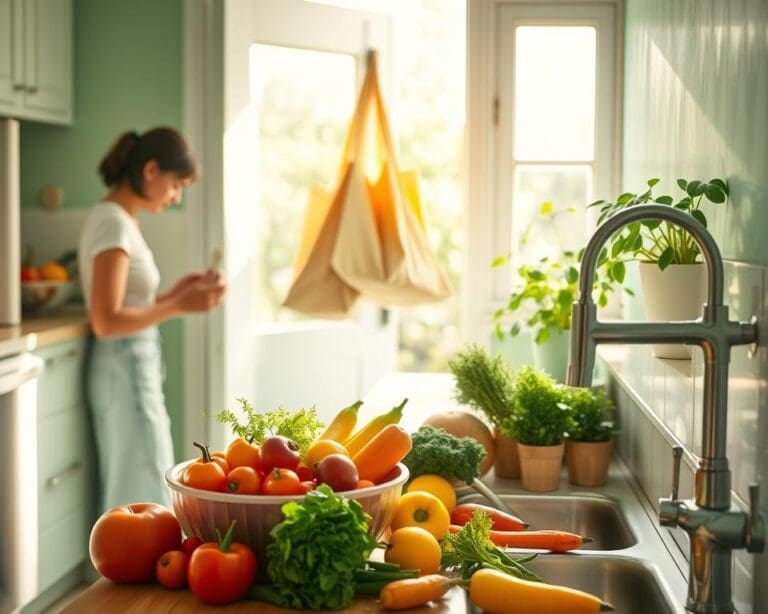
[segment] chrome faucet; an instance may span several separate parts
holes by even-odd
[[[682,448],[675,447],[672,497],[660,500],[659,520],[662,526],[682,527],[690,536],[689,578],[686,608],[691,612],[711,614],[733,612],[731,549],[745,548],[750,552],[762,552],[765,541],[765,524],[759,512],[759,493],[757,484],[750,485],[750,511],[746,513],[731,505],[731,474],[726,456],[727,404],[728,373],[731,346],[757,343],[757,323],[729,321],[728,307],[723,304],[724,278],[722,256],[713,238],[706,228],[685,212],[663,205],[643,205],[626,209],[608,218],[596,231],[585,248],[579,279],[580,299],[573,304],[569,363],[567,383],[572,386],[589,386],[592,380],[596,346],[603,343],[624,344],[676,343],[697,345],[703,349],[705,363],[703,386],[703,433],[702,452],[695,478],[695,495],[693,500],[678,500],[677,496]],[[692,321],[664,322],[602,322],[597,320],[597,311],[592,296],[592,286],[599,254],[603,246],[618,230],[631,223],[650,219],[668,221],[688,231],[698,243],[708,268],[707,297],[699,319]]]

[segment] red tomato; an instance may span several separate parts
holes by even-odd
[[[167,552],[161,556],[156,565],[156,575],[160,584],[169,589],[180,589],[187,585],[187,572],[189,557],[184,551],[176,550],[172,550]]]
[[[157,561],[166,551],[179,549],[181,542],[181,530],[178,522],[170,510],[161,505],[153,503],[135,503],[114,508],[103,513],[96,522],[91,530],[89,546],[91,560],[96,568],[104,577],[119,583],[138,583],[151,581],[154,577]]]
[[[298,466],[300,461],[299,446],[293,441],[283,436],[272,436],[267,438],[262,442],[260,450],[260,457],[261,469],[265,474],[269,473],[275,468],[287,469],[294,471]]]
[[[239,466],[231,470],[227,476],[227,492],[235,494],[244,494],[248,495],[259,494],[261,487],[261,476],[256,470],[248,466]]]
[[[196,536],[189,536],[182,542],[181,547],[184,552],[189,556],[191,556],[192,552],[198,547],[204,543],[202,539]]]
[[[262,488],[262,494],[267,495],[291,495],[302,494],[299,479],[295,472],[287,469],[275,468],[266,476]]]
[[[237,438],[229,444],[225,454],[225,459],[231,469],[242,466],[250,467],[259,470],[260,452],[258,445],[252,444],[243,438]]]
[[[22,282],[36,281],[40,279],[40,274],[37,268],[29,265],[23,265],[21,268],[21,272],[20,276]]]
[[[221,605],[233,602],[243,596],[254,582],[257,570],[257,561],[254,553],[245,545],[231,542],[235,523],[233,520],[226,534],[220,543],[206,542],[195,550],[190,560],[188,571],[189,588],[205,603],[213,605]]]
[[[307,481],[301,481],[299,484],[300,494],[305,494],[315,489],[317,485],[314,481],[311,480]]]
[[[301,482],[308,481],[313,481],[315,477],[313,471],[308,467],[304,465],[300,464],[295,471]]]
[[[330,454],[322,459],[317,465],[316,469],[317,479],[317,483],[326,483],[336,492],[343,492],[355,489],[359,479],[357,467],[349,457],[342,454]]]

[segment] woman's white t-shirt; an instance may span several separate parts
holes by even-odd
[[[129,267],[123,306],[144,306],[154,304],[160,277],[152,252],[147,245],[135,219],[118,204],[110,202],[102,202],[94,205],[88,216],[81,233],[78,252],[79,273],[87,306],[90,308],[93,274],[93,261],[97,254],[115,248],[125,251],[129,258]]]

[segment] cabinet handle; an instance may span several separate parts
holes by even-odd
[[[47,487],[52,488],[58,487],[62,483],[69,478],[78,473],[81,468],[82,464],[80,461],[76,461],[61,472],[47,479],[46,483]]]
[[[73,348],[62,354],[51,357],[46,360],[46,366],[54,366],[60,363],[79,356],[81,352],[77,349]]]
[[[25,88],[27,93],[29,93],[33,94],[38,92],[38,87],[36,86],[29,86]]]

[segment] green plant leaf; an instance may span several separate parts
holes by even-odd
[[[549,338],[549,331],[545,328],[541,328],[543,329],[538,330],[535,336],[535,343],[542,344],[546,342]]]
[[[654,230],[655,229],[661,224],[661,220],[652,219],[650,220],[645,220],[641,222],[643,226],[644,226],[650,230]]]
[[[601,200],[597,200],[595,201],[594,201],[588,205],[587,204],[587,208],[589,208],[601,205],[603,203],[607,201]]]
[[[714,184],[707,184],[705,192],[706,196],[711,202],[719,204],[726,202],[726,195],[722,188]]]
[[[688,183],[686,190],[690,197],[695,197],[699,196],[704,193],[706,184],[705,184],[698,180],[695,180]]]
[[[668,195],[663,195],[656,198],[655,201],[656,202],[660,204],[667,205],[671,205],[673,201],[672,197]]]
[[[660,254],[658,261],[658,266],[662,271],[668,267],[672,262],[674,258],[675,254],[674,250],[670,245]]]
[[[617,205],[627,205],[635,196],[635,194],[627,192],[622,194],[621,194],[617,200]]]
[[[520,332],[521,328],[519,323],[515,322],[510,328],[509,334],[513,337],[517,336]]]
[[[617,261],[612,264],[611,269],[611,274],[614,280],[621,284],[624,282],[625,274],[625,264],[621,261]]]
[[[624,291],[629,295],[631,296],[635,296],[635,295],[634,291],[630,288],[626,287],[624,287]]]
[[[498,256],[492,261],[491,266],[492,268],[496,268],[501,266],[505,264],[510,256]]]
[[[660,179],[656,178],[652,178],[654,179],[650,179],[647,181],[647,185],[650,187],[652,187],[659,183]]]
[[[571,266],[566,272],[566,279],[568,283],[573,284],[577,282],[579,275],[579,271],[575,267]]]
[[[690,212],[693,217],[700,223],[705,227],[707,227],[707,223],[705,215],[699,210],[697,209]]]
[[[721,179],[717,178],[713,178],[708,182],[712,185],[719,187],[727,196],[729,193],[729,191],[727,183]]]
[[[677,179],[677,184],[682,190],[686,191],[687,189],[688,184],[686,180],[682,179]]]
[[[540,206],[540,212],[539,210],[540,215],[545,216],[551,214],[553,210],[553,203],[550,201],[544,201]]]

